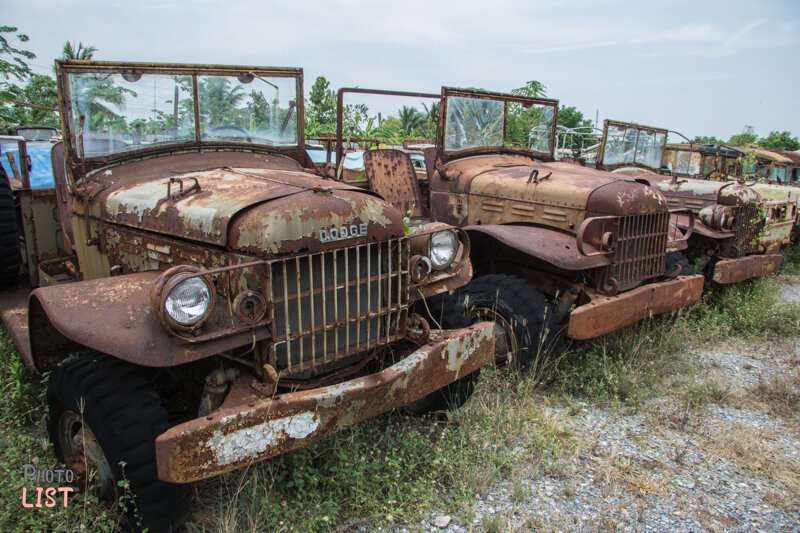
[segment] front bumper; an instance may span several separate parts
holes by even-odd
[[[494,359],[494,323],[484,322],[463,329],[442,331],[437,341],[432,340],[395,364],[379,372],[335,385],[266,398],[251,386],[251,378],[240,377],[234,384],[224,406],[207,417],[193,420],[171,428],[156,439],[157,470],[159,479],[173,483],[186,483],[211,477],[300,448],[329,436],[339,430],[411,403],[473,372]]]
[[[729,284],[738,283],[745,280],[757,277],[763,277],[778,273],[782,265],[783,258],[781,254],[767,254],[763,255],[752,255],[734,259],[724,259],[719,261],[715,264],[712,278],[715,283],[722,284]]]
[[[650,317],[689,306],[701,298],[704,279],[702,275],[680,276],[673,280],[649,284],[614,296],[604,296],[597,293],[590,293],[591,301],[575,309],[570,315],[567,335],[573,339],[586,340],[607,334]]]

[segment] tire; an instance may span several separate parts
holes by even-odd
[[[19,243],[19,228],[17,218],[17,212],[11,187],[4,171],[0,171],[0,286],[7,286],[16,283],[19,278],[20,266]]]
[[[695,274],[696,270],[695,266],[689,263],[688,259],[680,252],[668,252],[665,263],[665,273],[673,272],[679,265],[681,268],[679,275],[690,275]]]
[[[81,358],[58,368],[51,374],[47,394],[49,410],[48,431],[58,457],[70,468],[85,472],[85,457],[97,465],[95,478],[103,496],[117,498],[125,495],[129,526],[137,530],[146,528],[150,531],[168,531],[177,529],[188,514],[190,486],[165,483],[156,477],[155,438],[169,428],[167,413],[156,394],[136,367],[108,356],[95,355]],[[119,481],[129,482],[129,495],[119,494],[122,489],[117,489]]]
[[[523,280],[511,275],[493,274],[477,278],[461,290],[461,299],[472,321],[492,320],[497,323],[496,363],[509,365],[513,370],[524,371],[535,369],[538,373],[546,359],[559,355],[563,348],[563,334],[557,322],[554,310],[544,296]]]
[[[478,370],[461,378],[405,407],[405,410],[414,415],[420,416],[438,411],[454,410],[459,408],[465,404],[474,391],[480,371]],[[419,314],[428,321],[433,329],[439,325],[443,329],[456,329],[468,327],[471,323],[458,299],[448,294],[443,294],[427,300],[425,303],[416,306],[414,312]]]

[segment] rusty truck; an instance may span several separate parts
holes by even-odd
[[[614,172],[644,180],[660,190],[674,207],[685,207],[694,211],[698,218],[688,254],[697,267],[707,273],[713,281],[722,284],[737,283],[751,278],[771,275],[779,271],[783,263],[782,247],[789,244],[797,206],[786,198],[778,198],[762,195],[763,188],[734,181],[681,177],[669,170],[681,161],[686,162],[674,148],[665,156],[669,130],[627,122],[605,120],[597,165]],[[720,176],[728,169],[740,166],[725,160],[725,156],[733,151],[725,149],[707,149],[694,152],[702,156],[697,165],[709,178]]]
[[[797,168],[790,166],[791,172],[783,174],[780,166],[773,167],[770,158],[761,157],[749,148],[735,148],[722,145],[681,143],[683,144],[667,144],[662,164],[668,171],[681,177],[693,177],[703,179],[740,182],[755,190],[767,204],[766,213],[770,220],[769,227],[775,226],[773,233],[785,236],[786,228],[791,225],[791,242],[800,241],[800,190],[797,186]],[[784,154],[786,160],[795,163],[793,154]],[[782,184],[777,181],[782,175],[786,178]],[[776,179],[766,179],[774,175]],[[771,158],[775,159],[778,154],[774,154]],[[760,151],[762,155],[768,151]]]
[[[553,161],[557,100],[444,87],[440,94],[346,88],[339,90],[337,133],[342,140],[342,95],[350,93],[437,99],[440,103],[436,144],[424,150],[429,198],[422,198],[415,172],[407,154],[399,150],[375,150],[364,153],[366,175],[370,188],[411,214],[462,227],[470,235],[476,278],[459,293],[473,320],[491,319],[497,323],[497,358],[526,368],[541,356],[557,350],[563,335],[580,340],[599,337],[657,314],[670,312],[690,305],[702,296],[703,276],[681,274],[688,263],[681,253],[688,235],[678,229],[665,197],[653,188],[633,180],[625,181],[607,172]],[[529,132],[537,132],[537,141],[532,149],[527,146]]]
[[[605,120],[597,164],[601,168],[646,182],[664,194],[672,207],[692,209],[697,218],[687,255],[697,268],[707,273],[714,282],[721,284],[732,284],[756,277],[761,277],[777,273],[784,262],[780,248],[789,242],[796,207],[785,200],[762,197],[757,189],[734,181],[727,182],[681,177],[674,173],[661,174],[669,130],[622,121]],[[719,163],[726,151],[696,151],[703,157],[701,166],[712,176],[721,167]],[[670,168],[674,162],[676,151],[669,152],[666,168]]]
[[[26,365],[35,373],[48,375],[49,434],[58,457],[106,496],[115,498],[123,477],[129,482],[144,528],[164,531],[180,522],[188,510],[188,484],[303,447],[349,426],[402,406],[416,412],[466,400],[476,371],[494,357],[494,324],[473,324],[450,308],[436,320],[422,305],[468,282],[472,275],[467,232],[445,223],[405,222],[401,212],[375,193],[322,178],[303,149],[303,69],[74,61],[56,62],[63,141],[52,149],[56,185],[46,205],[22,205],[22,221],[33,230],[21,239],[1,239],[3,257],[38,242],[38,256],[26,265],[32,289],[4,293],[2,317]],[[12,190],[1,186],[4,209],[13,204]]]

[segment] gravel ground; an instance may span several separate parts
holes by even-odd
[[[427,521],[404,529],[444,531],[557,529],[582,530],[668,531],[727,530],[800,531],[800,413],[779,407],[782,394],[800,394],[800,344],[796,338],[761,343],[736,342],[686,354],[697,361],[698,370],[691,383],[680,385],[667,394],[634,407],[604,408],[584,402],[576,405],[543,407],[569,427],[577,443],[575,449],[551,465],[522,468],[522,476],[495,484],[471,505],[448,517],[434,512]],[[706,390],[706,397],[700,405],[689,406],[689,390]],[[786,286],[786,299],[800,303],[800,286]]]

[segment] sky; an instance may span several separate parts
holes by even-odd
[[[379,0],[260,0],[250,1],[230,0],[3,0],[3,25],[15,26],[31,38],[26,47],[38,56],[30,62],[34,72],[52,74],[52,63],[68,40],[98,47],[95,59],[303,67],[307,92],[316,76],[325,75],[332,87],[351,86],[439,93],[441,86],[474,87],[505,92],[535,79],[547,86],[547,95],[582,111],[586,116],[631,121],[678,131],[686,136],[713,135],[726,139],[751,124],[761,136],[778,129],[800,134],[800,104],[797,97],[800,80],[800,0],[482,0],[409,0],[386,2]]]

